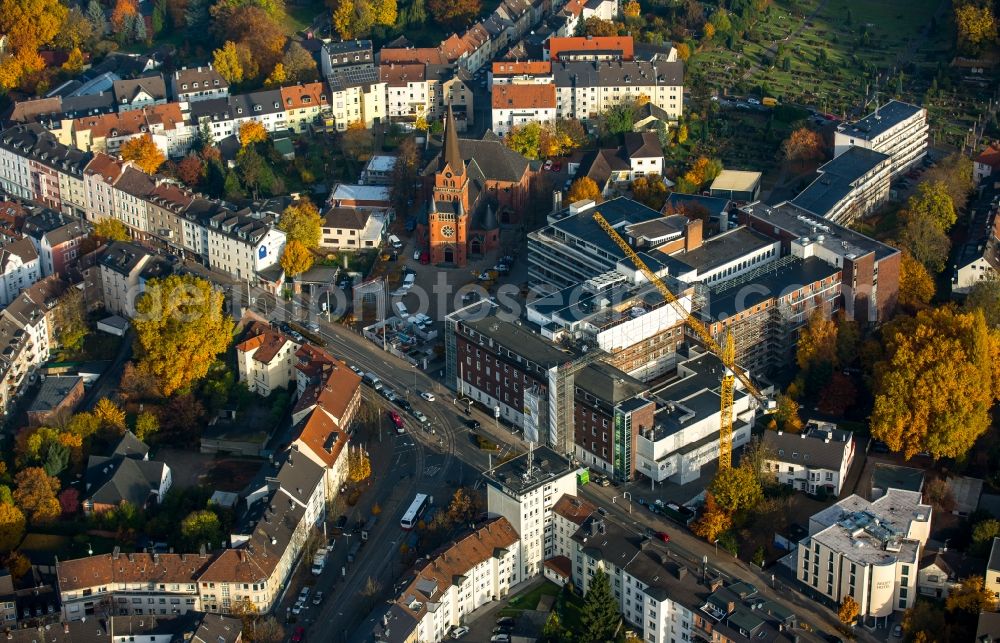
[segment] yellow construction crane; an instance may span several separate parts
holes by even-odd
[[[719,445],[719,470],[731,467],[732,459],[732,439],[734,392],[735,379],[738,378],[748,392],[761,402],[766,411],[769,407],[768,401],[747,376],[735,363],[735,349],[732,334],[726,333],[722,347],[718,344],[706,327],[681,305],[678,299],[598,211],[594,213],[593,219],[618,246],[626,256],[641,271],[692,330],[697,334],[708,350],[720,358],[725,369],[721,384],[721,411]]]

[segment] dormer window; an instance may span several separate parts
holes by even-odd
[[[215,80],[214,81],[214,85],[217,86],[219,85],[219,80],[217,79]]]
[[[198,82],[194,82],[192,85],[193,90],[194,89],[198,89],[199,85],[199,83]]]
[[[260,112],[262,109],[263,108],[259,105],[254,105],[254,111],[256,112]]]
[[[183,84],[182,87],[183,90],[187,90],[188,89],[188,85],[187,84]]]
[[[274,108],[276,109],[280,109],[280,103],[276,101],[274,104]]]
[[[237,110],[238,115],[239,114],[242,114],[243,112],[242,108],[240,106]]]
[[[292,100],[290,97],[286,99],[286,105],[290,105],[289,106],[292,104]]]
[[[308,104],[311,103],[311,97],[307,96],[304,96],[303,98],[303,102],[304,104]]]

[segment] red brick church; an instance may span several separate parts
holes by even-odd
[[[431,264],[464,267],[471,258],[477,258],[499,248],[501,225],[515,225],[520,223],[520,214],[527,205],[532,178],[536,175],[527,159],[506,147],[499,138],[488,132],[482,140],[459,139],[450,105],[446,117],[443,151],[424,169],[426,206],[417,228],[417,243],[428,250]]]

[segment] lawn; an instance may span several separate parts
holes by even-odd
[[[549,581],[545,582],[521,593],[512,598],[504,609],[500,611],[500,616],[513,616],[525,610],[534,610],[543,596],[558,596],[561,590],[560,587]]]

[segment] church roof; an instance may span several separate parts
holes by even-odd
[[[459,175],[463,174],[465,170],[464,158],[460,151],[459,141],[452,108],[449,103],[446,118],[445,129],[444,152],[444,163],[451,168],[453,172]]]
[[[488,203],[485,209],[482,213],[474,228],[485,231],[491,231],[499,228],[499,222],[493,209],[492,205]]]

